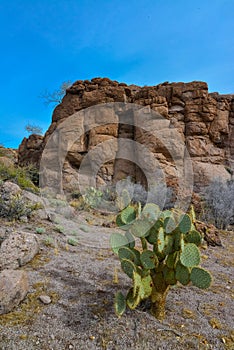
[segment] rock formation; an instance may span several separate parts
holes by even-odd
[[[97,177],[97,183],[101,184],[114,180],[118,180],[130,175],[134,177],[136,181],[145,182],[139,166],[125,159],[121,159],[121,144],[117,141],[122,138],[136,141],[145,145],[159,162],[160,166],[165,174],[168,185],[175,185],[175,166],[166,146],[148,132],[132,125],[126,125],[121,118],[121,112],[111,116],[106,111],[96,116],[93,125],[85,112],[87,108],[96,105],[117,102],[136,104],[142,107],[143,115],[143,124],[148,125],[150,130],[160,129],[160,119],[152,120],[151,111],[158,113],[167,123],[167,130],[175,128],[188,151],[192,161],[193,168],[195,189],[208,184],[213,177],[221,177],[225,179],[230,179],[234,169],[234,95],[220,95],[216,93],[209,93],[207,83],[196,81],[189,83],[165,83],[155,86],[146,86],[142,87],[121,83],[105,78],[95,78],[90,81],[76,81],[67,91],[61,104],[56,107],[53,113],[52,122],[44,137],[33,135],[23,140],[19,148],[18,160],[20,165],[31,163],[39,165],[42,153],[51,135],[71,115],[78,116],[70,122],[68,137],[74,138],[77,128],[82,131],[82,136],[67,148],[67,153],[63,167],[63,180],[64,186],[71,189],[77,181],[77,172],[86,155],[99,144],[110,139],[110,151],[117,156],[101,165]],[[168,138],[176,151],[178,147],[178,140],[168,133]],[[48,162],[53,163],[53,151]],[[107,147],[104,152],[109,152]],[[130,153],[135,151],[131,148]],[[100,123],[97,118],[101,118]],[[136,156],[140,159],[144,157]]]

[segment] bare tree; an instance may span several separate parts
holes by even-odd
[[[46,90],[38,96],[44,100],[45,105],[47,105],[51,104],[55,106],[61,103],[64,96],[65,96],[66,92],[66,91],[72,84],[73,83],[70,80],[62,82],[62,83],[59,88],[59,89],[52,92],[49,92]]]
[[[28,124],[25,126],[25,130],[31,135],[32,134],[42,135],[43,134],[43,130],[40,126],[36,125]]]

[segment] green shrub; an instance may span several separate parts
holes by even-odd
[[[44,241],[44,244],[49,247],[54,247],[55,245],[55,243],[52,237],[51,236],[47,236]]]
[[[30,217],[34,209],[32,205],[30,204],[25,203],[25,202],[21,195],[17,195],[11,197],[7,200],[0,198],[0,217],[7,218],[10,220],[17,220],[24,216]]]
[[[38,234],[42,234],[46,232],[45,228],[41,227],[36,227],[36,233]]]
[[[60,233],[64,233],[65,231],[64,227],[61,225],[56,225],[54,229],[56,231]]]
[[[5,181],[9,180],[10,181],[14,182],[19,185],[22,189],[29,190],[33,191],[34,192],[38,194],[39,190],[35,185],[30,178],[28,171],[28,168],[23,168],[14,166],[8,167],[3,164],[0,164],[0,180]]]
[[[39,185],[39,169],[36,167],[32,165],[28,165],[25,169],[26,173],[26,176],[31,180],[34,185],[38,187]]]
[[[211,283],[211,276],[209,272],[199,266],[201,258],[198,246],[202,243],[202,236],[195,228],[195,224],[194,211],[189,215],[172,209],[172,210],[161,211],[158,205],[151,203],[147,203],[142,210],[140,205],[136,206],[131,205],[124,209],[117,217],[117,225],[126,232],[123,234],[117,233],[113,233],[110,239],[112,249],[118,256],[120,260],[122,269],[132,281],[132,285],[125,297],[121,292],[116,293],[115,302],[115,310],[117,315],[121,317],[127,306],[131,309],[135,309],[143,299],[151,299],[151,312],[157,318],[162,320],[165,316],[165,305],[168,292],[171,286],[175,285],[179,282],[183,285],[187,285],[191,283],[198,288],[207,289]],[[136,248],[139,246],[138,241],[141,243],[141,249]]]
[[[73,238],[68,238],[67,242],[69,245],[76,246],[79,244],[78,240]]]

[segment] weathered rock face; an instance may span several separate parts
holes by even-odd
[[[70,116],[82,110],[77,116],[69,121],[69,126],[65,131],[68,135],[66,140],[73,139],[78,129],[82,136],[68,147],[68,151],[63,168],[63,181],[66,188],[73,188],[77,182],[77,171],[88,155],[93,163],[98,164],[97,156],[92,160],[92,150],[102,142],[110,140],[109,146],[105,147],[105,152],[113,157],[100,166],[97,176],[97,183],[102,184],[109,181],[121,179],[129,175],[144,183],[144,175],[137,165],[126,159],[121,159],[121,144],[118,140],[122,138],[136,141],[143,144],[154,154],[166,176],[168,185],[176,185],[175,176],[175,166],[166,146],[169,140],[179,159],[184,151],[170,130],[176,129],[189,153],[193,163],[195,189],[207,184],[215,175],[229,180],[234,169],[234,95],[220,95],[216,93],[208,93],[207,83],[202,82],[180,83],[165,83],[150,87],[141,87],[112,81],[107,78],[95,78],[90,81],[76,81],[68,90],[61,104],[55,108],[52,119],[52,123],[43,139],[34,135],[23,141],[19,148],[19,164],[24,165],[29,162],[39,164],[41,154],[53,132]],[[136,104],[142,107],[146,131],[131,125],[124,124],[120,113],[108,113],[106,108],[92,119],[84,112],[87,107],[110,102],[119,102]],[[161,115],[167,124],[167,141],[161,142],[150,134],[150,130],[160,129],[162,120],[153,119],[151,115],[152,110]],[[47,172],[47,177],[54,178],[55,165],[56,161],[55,156],[56,150],[50,154],[51,174]],[[144,156],[137,154],[138,166],[144,160]],[[128,151],[130,156],[134,149],[130,147]],[[102,125],[105,122],[109,124]]]

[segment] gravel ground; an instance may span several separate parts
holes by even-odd
[[[11,313],[0,317],[0,350],[32,350],[99,349],[113,350],[136,349],[142,350],[147,349],[162,350],[215,349],[213,350],[234,349],[234,332],[233,328],[234,318],[233,263],[234,258],[233,232],[221,232],[223,247],[212,247],[202,250],[203,266],[211,271],[213,276],[213,285],[205,291],[192,287],[175,286],[169,292],[166,307],[166,319],[161,323],[151,316],[146,302],[133,311],[128,310],[120,319],[116,317],[113,307],[113,299],[117,290],[127,291],[130,285],[130,279],[121,271],[119,262],[110,249],[108,244],[110,234],[114,229],[103,227],[106,218],[97,218],[88,213],[80,213],[76,219],[68,220],[58,215],[54,222],[44,221],[35,221],[20,225],[16,223],[13,228],[35,233],[35,227],[44,227],[47,232],[38,236],[41,242],[41,252],[31,263],[22,268],[28,272],[30,283],[30,290],[24,302],[15,310]],[[52,302],[46,306],[37,297],[43,294],[50,296]],[[78,241],[77,247],[67,244],[68,237]]]

